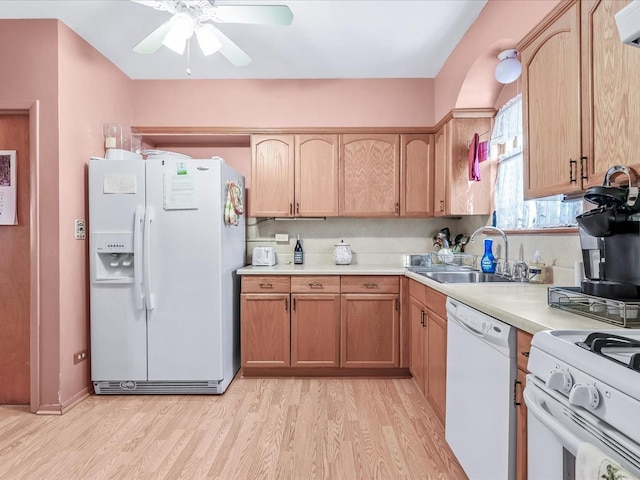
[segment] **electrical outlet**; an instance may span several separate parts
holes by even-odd
[[[73,354],[73,358],[74,364],[76,364],[87,359],[88,355],[87,350],[82,350],[84,351],[80,351]]]
[[[275,234],[275,238],[276,242],[288,242],[289,240],[289,235],[287,234]]]
[[[86,239],[86,223],[84,219],[76,219],[75,222],[75,239],[79,240],[83,240]]]

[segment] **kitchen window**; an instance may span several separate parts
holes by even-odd
[[[577,227],[576,218],[583,210],[583,205],[581,201],[562,201],[562,195],[535,200],[524,200],[523,190],[524,186],[523,172],[524,168],[522,144],[522,95],[518,94],[501,108],[496,116],[491,142],[492,151],[499,150],[496,184],[494,194],[495,216],[494,225],[504,230],[528,230],[558,227]]]

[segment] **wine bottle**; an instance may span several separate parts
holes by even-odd
[[[304,262],[304,254],[300,238],[300,234],[298,234],[297,237],[297,241],[294,250],[294,264],[303,264]]]

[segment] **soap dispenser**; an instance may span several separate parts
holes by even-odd
[[[496,261],[494,256],[492,252],[492,247],[493,239],[484,239],[484,253],[481,260],[481,270],[485,273],[495,273],[496,269]]]

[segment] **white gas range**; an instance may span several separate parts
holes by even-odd
[[[544,331],[534,335],[530,352],[525,400],[528,408],[528,480],[577,479],[591,477],[583,472],[591,471],[599,479],[597,470],[611,464],[613,469],[620,467],[623,473],[640,477],[640,330],[603,330],[597,332],[576,330],[570,331]]]

